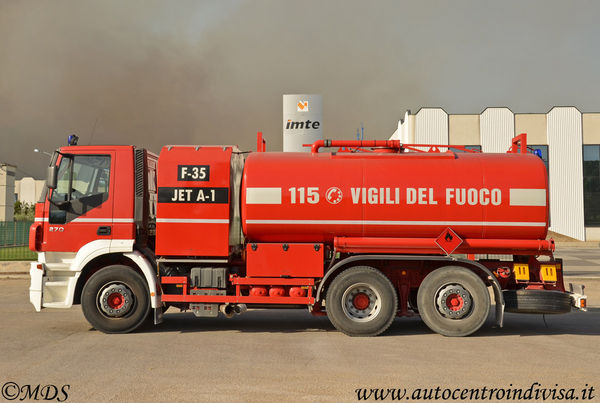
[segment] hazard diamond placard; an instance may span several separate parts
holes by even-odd
[[[450,228],[446,228],[440,235],[436,240],[436,244],[448,255],[452,254],[462,243],[464,241]]]

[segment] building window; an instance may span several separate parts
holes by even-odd
[[[600,145],[583,145],[583,179],[584,201],[584,218],[585,226],[600,226]]]
[[[548,149],[548,145],[528,145],[528,148],[533,149],[539,149],[541,152],[541,157],[546,167],[548,173],[549,175],[549,168]]]

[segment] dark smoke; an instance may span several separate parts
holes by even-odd
[[[34,147],[49,151],[64,143],[68,133],[78,133],[82,144],[137,144],[158,152],[163,144],[237,144],[244,149],[254,149],[256,130],[264,131],[270,149],[281,150],[282,94],[301,92],[323,94],[324,106],[324,135],[331,138],[353,138],[361,120],[365,125],[367,138],[388,138],[407,108],[416,111],[423,106],[440,106],[452,113],[478,113],[488,106],[508,106],[515,112],[545,112],[555,105],[575,105],[583,111],[600,111],[599,85],[600,57],[597,51],[599,3],[590,2],[534,1],[525,2],[439,1],[419,2],[297,1],[247,2],[153,1],[0,1],[0,161],[19,165],[19,176],[31,174],[42,178],[47,158],[31,152]]]

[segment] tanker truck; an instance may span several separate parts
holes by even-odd
[[[501,328],[505,312],[555,314],[587,309],[582,285],[563,285],[563,261],[553,257],[554,241],[546,239],[549,225],[548,176],[542,160],[528,150],[525,134],[515,137],[507,153],[480,153],[459,146],[409,145],[394,141],[316,141],[306,153],[266,152],[260,133],[257,152],[241,152],[236,146],[163,146],[159,156],[136,146],[79,146],[74,136],[53,154],[43,196],[35,209],[35,223],[30,227],[29,244],[39,257],[31,266],[30,301],[38,312],[43,308],[68,308],[80,303],[84,316],[94,328],[106,333],[130,333],[144,324],[161,324],[166,308],[188,310],[198,317],[234,316],[249,309],[303,308],[315,315],[326,315],[336,329],[350,336],[376,336],[387,330],[396,317],[419,316],[431,330],[445,336],[467,336],[479,330],[491,314]]]

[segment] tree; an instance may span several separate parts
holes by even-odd
[[[33,204],[22,202],[17,200],[14,205],[14,221],[34,221],[35,213],[35,205]]]

